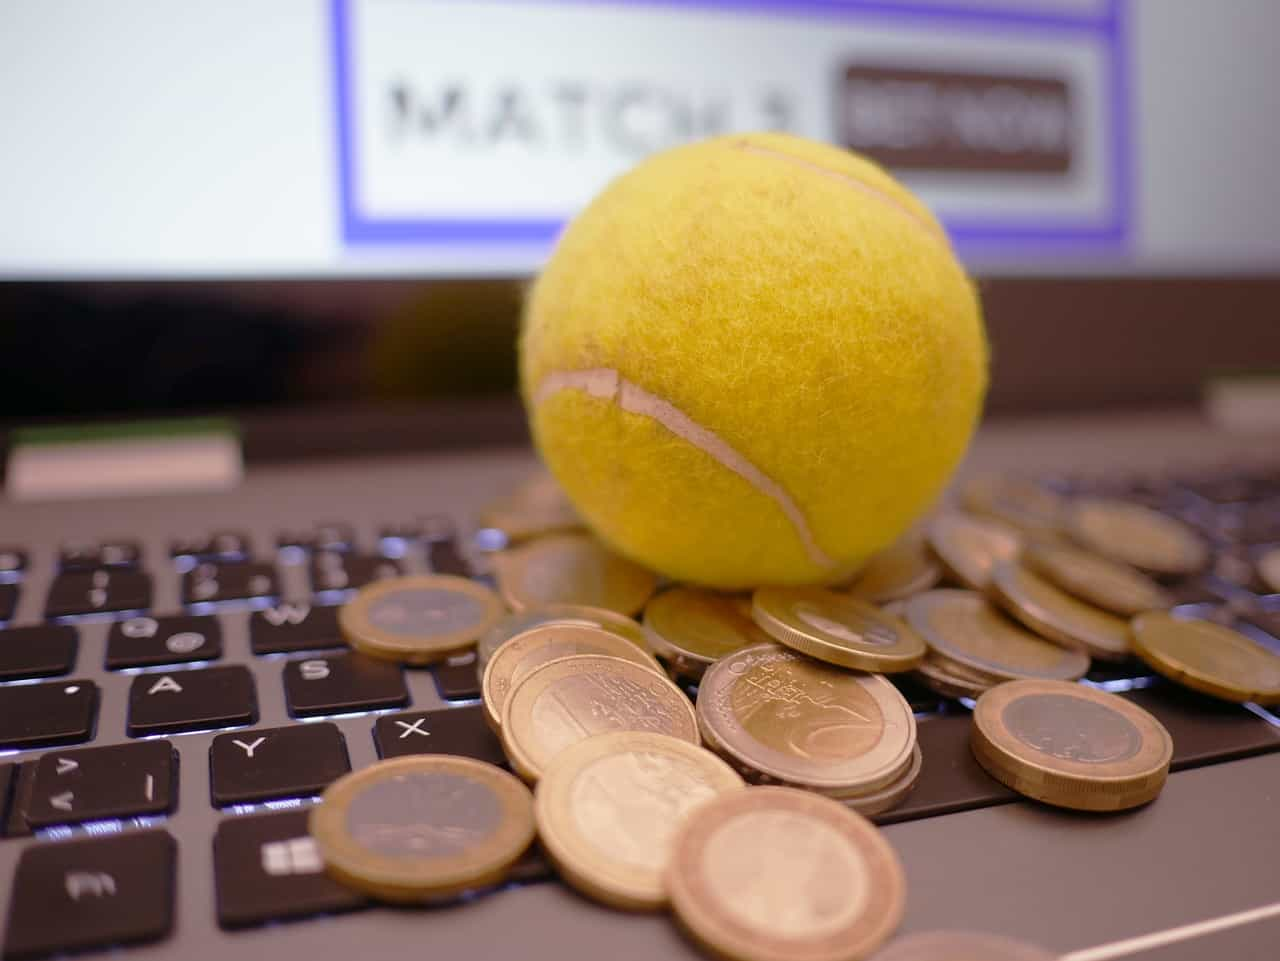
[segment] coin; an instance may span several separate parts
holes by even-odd
[[[998,935],[977,932],[944,930],[915,933],[896,939],[873,957],[871,961],[1056,961],[1057,956],[1032,945]]]
[[[644,651],[648,649],[642,629],[633,619],[609,610],[582,605],[562,604],[547,604],[506,615],[480,637],[477,643],[477,658],[480,671],[501,644],[518,634],[545,623],[572,623],[598,626],[617,634]]]
[[[960,502],[970,512],[1005,523],[1027,535],[1053,538],[1060,532],[1064,513],[1064,502],[1063,498],[1031,480],[1011,475],[983,475],[967,481],[960,490]]]
[[[847,672],[772,643],[748,647],[718,661],[705,673],[696,702],[698,723],[709,746],[758,780],[767,779],[830,793],[869,793],[897,780],[909,766],[916,737],[915,719],[908,704],[895,687],[880,675]]]
[[[528,674],[508,692],[501,720],[502,744],[514,770],[528,781],[536,781],[549,762],[563,749],[590,736],[611,731],[648,731],[673,736],[698,745],[699,736],[693,707],[681,690],[662,674],[631,661],[600,655],[577,655],[546,663]]]
[[[481,526],[501,530],[512,543],[551,533],[582,529],[583,522],[554,478],[548,472],[540,471],[523,481],[516,489],[487,506],[480,514]]]
[[[658,578],[650,572],[611,552],[590,536],[582,534],[562,534],[541,538],[513,549],[493,554],[493,563],[501,596],[513,610],[520,611],[547,604],[562,603],[600,607],[626,615],[637,614],[656,588]]]
[[[927,549],[922,532],[914,529],[886,550],[872,557],[848,589],[848,593],[869,602],[882,605],[933,588],[943,576],[940,566]]]
[[[910,670],[924,658],[924,641],[903,622],[883,612],[868,602],[817,587],[793,587],[789,588],[759,588],[753,594],[752,617],[774,640],[817,659],[856,670],[890,673]]]
[[[991,682],[1027,678],[1074,680],[1084,675],[1089,667],[1089,657],[1080,651],[1065,649],[1028,632],[1009,620],[977,592],[950,589],[930,591],[909,600],[906,606],[906,620],[925,639],[932,653],[920,670],[928,678],[928,667],[937,670],[939,658],[944,659],[944,667],[956,666],[945,673],[981,682],[985,677]]]
[[[766,641],[770,638],[751,620],[749,599],[693,587],[677,587],[658,594],[645,607],[643,623],[650,650],[671,667],[675,675],[694,680],[700,678],[708,666],[721,657],[745,646]]]
[[[353,648],[373,657],[413,664],[423,664],[444,659],[471,644],[501,616],[502,606],[497,596],[484,586],[468,579],[444,575],[412,575],[378,581],[361,588],[352,600],[340,608],[338,616],[341,631]]]
[[[884,787],[870,793],[835,798],[843,802],[846,806],[864,816],[870,817],[884,813],[899,805],[910,793],[918,781],[923,767],[923,755],[918,745],[913,750],[910,765],[902,776]]]
[[[1280,546],[1268,550],[1259,557],[1256,563],[1258,574],[1269,590],[1280,594]]]
[[[511,689],[533,670],[549,661],[578,654],[600,654],[628,660],[661,674],[661,668],[652,655],[612,632],[596,625],[551,623],[534,627],[504,643],[487,664],[481,679],[481,688],[487,721],[496,733],[500,728],[503,706]]]
[[[977,699],[980,695],[1000,681],[975,680],[951,671],[948,666],[934,658],[928,657],[916,669],[916,673],[927,687],[944,697]]]
[[[676,918],[691,937],[719,957],[742,961],[848,961],[866,957],[888,938],[901,921],[905,902],[905,874],[891,846],[869,821],[829,798],[786,788],[766,787],[724,794],[694,810],[677,834],[666,881]]]
[[[399,902],[434,901],[499,883],[532,842],[535,830],[531,792],[515,777],[490,764],[466,758],[440,754],[407,756],[380,762],[347,775],[330,785],[309,815],[309,828],[329,873],[343,883],[380,899]]]
[[[1013,790],[1046,803],[1079,810],[1112,811],[1138,806],[1155,798],[1166,781],[1173,745],[1167,730],[1146,711],[1116,695],[1064,681],[1020,680],[999,685],[980,696],[974,709],[970,743],[975,757],[990,774]]]
[[[1069,511],[1068,530],[1072,537],[1083,546],[1107,557],[1156,574],[1176,575],[1196,573],[1205,567],[1209,559],[1209,552],[1204,542],[1188,527],[1180,521],[1147,507],[1126,501],[1091,498],[1076,501]]]
[[[1180,620],[1164,612],[1147,612],[1132,621],[1134,651],[1157,672],[1187,687],[1229,701],[1271,704],[1280,702],[1280,657],[1231,628],[1201,620]]]
[[[667,901],[663,878],[676,831],[694,808],[725,792],[744,789],[743,781],[727,764],[708,751],[682,740],[649,732],[620,731],[590,737],[561,751],[547,768],[536,790],[535,815],[543,848],[567,882],[589,897],[618,908],[641,910],[660,908]]]
[[[951,580],[971,589],[981,591],[988,587],[991,568],[998,562],[1016,557],[1022,546],[1022,537],[1016,530],[1000,521],[974,517],[958,512],[947,512],[936,517],[927,530],[928,542]]]
[[[1087,551],[1060,545],[1029,545],[1020,558],[1031,570],[1047,579],[1063,590],[1079,599],[1114,614],[1128,617],[1149,610],[1167,609],[1173,604],[1172,598],[1152,579],[1135,568]]]
[[[993,570],[991,591],[996,600],[1011,614],[1029,628],[1047,639],[1070,648],[1081,650],[1098,659],[1116,661],[1125,660],[1131,654],[1131,635],[1127,621],[1076,599],[1017,561],[999,563]]]

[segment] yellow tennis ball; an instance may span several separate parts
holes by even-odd
[[[839,581],[897,538],[933,501],[962,457],[979,416],[987,377],[987,348],[978,300],[941,227],[922,202],[872,162],[848,152],[785,134],[725,136],[657,154],[610,184],[566,229],[528,298],[521,337],[521,386],[537,447],[575,506],[600,537],[621,553],[674,579],[723,588]]]

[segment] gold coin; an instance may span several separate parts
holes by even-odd
[[[1132,621],[1134,651],[1157,672],[1184,686],[1229,701],[1271,704],[1280,702],[1280,657],[1229,627],[1200,620],[1180,620],[1165,612],[1147,612]]]
[[[914,529],[886,550],[872,557],[847,591],[853,596],[880,605],[908,597],[936,586],[943,574],[938,563],[928,551],[922,533]]]
[[[1058,535],[1064,518],[1064,502],[1063,498],[1033,481],[1012,475],[986,475],[972,478],[961,487],[960,502],[969,511],[1004,523],[1030,536],[1052,538]]]
[[[338,616],[341,631],[353,648],[369,656],[412,664],[424,664],[444,659],[470,645],[496,622],[502,613],[502,604],[491,590],[469,579],[444,575],[412,575],[378,581],[360,589],[352,600],[340,608]]]
[[[1256,565],[1258,574],[1269,590],[1280,594],[1280,546],[1267,551],[1258,558]]]
[[[936,517],[930,525],[927,532],[928,542],[951,580],[972,590],[983,591],[989,586],[991,568],[998,562],[1015,558],[1022,548],[1022,537],[1015,529],[999,521],[971,516],[958,512],[947,512]]]
[[[1019,680],[999,685],[980,696],[974,710],[970,744],[977,761],[994,777],[1016,792],[1046,803],[1079,810],[1112,811],[1138,806],[1155,798],[1165,783],[1172,754],[1172,741],[1166,729],[1146,711],[1116,695],[1064,681]]]
[[[1073,597],[1018,562],[1014,561],[997,565],[993,570],[991,591],[996,600],[1011,614],[1029,628],[1047,639],[1070,648],[1084,651],[1094,658],[1111,661],[1125,660],[1131,653],[1131,634],[1127,621]]]
[[[506,496],[500,498],[481,511],[479,520],[482,526],[502,531],[511,543],[549,534],[581,529],[584,524],[559,485],[549,473],[541,471],[532,475]]]
[[[611,552],[593,538],[584,534],[564,534],[541,538],[511,550],[494,553],[493,562],[500,592],[509,606],[516,611],[557,603],[600,607],[626,615],[634,615],[640,611],[657,586],[657,579],[654,574]]]
[[[506,615],[480,637],[477,643],[477,660],[481,671],[501,644],[513,637],[537,626],[548,623],[567,623],[597,626],[617,634],[642,650],[648,649],[642,629],[635,620],[610,610],[582,605],[562,604],[549,604]]]
[[[871,961],[1056,961],[1057,957],[1033,945],[992,934],[966,931],[944,930],[916,933],[895,939],[883,950],[875,955]]]
[[[1185,524],[1169,516],[1141,505],[1124,501],[1093,498],[1077,501],[1070,510],[1068,528],[1072,537],[1083,546],[1107,557],[1156,574],[1176,575],[1197,573],[1206,566],[1210,557],[1205,543]]]
[[[503,708],[501,731],[503,746],[514,770],[529,782],[536,781],[558,752],[592,735],[615,731],[648,731],[676,737],[698,745],[699,737],[693,706],[681,690],[661,673],[627,660],[601,655],[577,655],[546,663],[526,675],[509,693]]]
[[[994,682],[1024,678],[1074,680],[1084,675],[1089,667],[1089,657],[1080,651],[1065,649],[1023,629],[1003,615],[979,593],[959,590],[934,590],[907,601],[906,619],[925,640],[933,653],[925,662],[936,669],[938,657],[977,676],[972,680]],[[964,675],[961,670],[952,669],[946,673]]]
[[[867,602],[818,587],[790,587],[786,588],[759,588],[753,594],[752,615],[757,624],[776,641],[817,659],[848,668],[879,673],[891,673],[910,670],[924,658],[924,641],[904,623]]]
[[[751,620],[749,602],[744,612],[743,598],[698,588],[676,587],[656,595],[646,606],[643,617],[644,630],[651,651],[671,667],[675,675],[695,680],[701,677],[705,669],[721,657],[752,644],[767,641],[769,636]]]
[[[721,659],[705,673],[697,698],[697,718],[708,744],[742,771],[752,772],[755,777],[826,792],[849,793],[874,791],[899,778],[909,765],[916,738],[915,718],[902,694],[881,675],[846,672],[773,643],[752,646]]]
[[[345,776],[330,785],[309,815],[309,828],[329,873],[341,882],[377,898],[398,902],[434,901],[501,882],[535,837],[533,798],[522,782],[493,765],[467,758],[440,754],[407,756],[383,761]]]
[[[652,655],[612,632],[596,625],[551,623],[537,626],[512,638],[500,647],[486,666],[481,679],[482,696],[487,720],[496,733],[500,728],[503,706],[511,689],[537,667],[554,660],[579,654],[600,654],[631,661],[658,673],[663,671]]]
[[[949,698],[966,698],[975,699],[999,682],[975,679],[952,671],[949,666],[929,656],[916,669],[916,673],[926,686],[937,693]]]
[[[646,910],[660,908],[667,900],[663,879],[676,831],[694,808],[726,792],[744,789],[743,780],[717,756],[683,740],[648,732],[619,731],[590,737],[561,751],[547,768],[536,790],[535,814],[542,846],[565,880],[587,896],[621,909]]]
[[[1172,605],[1172,598],[1154,580],[1131,566],[1079,549],[1057,545],[1029,545],[1020,557],[1026,566],[1076,598],[1115,614],[1127,617],[1150,610],[1166,609]]]
[[[923,765],[923,756],[918,744],[913,751],[910,765],[905,773],[897,780],[876,791],[857,795],[836,797],[845,805],[863,816],[870,817],[884,813],[898,806],[910,793],[918,781]]]
[[[676,918],[692,938],[719,957],[740,961],[849,961],[867,957],[896,930],[904,911],[906,883],[901,865],[888,841],[869,821],[833,800],[803,791],[771,786],[724,794],[694,810],[677,834],[666,883]]]

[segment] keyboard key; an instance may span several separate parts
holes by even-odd
[[[78,646],[78,632],[74,627],[63,625],[42,625],[9,629],[0,632],[0,679],[5,681],[18,679],[55,676],[68,673],[74,663]]]
[[[218,620],[211,616],[182,616],[165,617],[137,617],[112,624],[107,640],[106,667],[111,670],[217,659],[222,653],[221,630]]]
[[[46,753],[36,763],[35,782],[21,812],[28,825],[34,828],[52,825],[167,812],[174,807],[176,800],[176,755],[170,742],[162,740]]]
[[[13,764],[11,796],[8,812],[4,821],[0,823],[0,837],[29,837],[32,832],[22,813],[29,801],[34,786],[37,761],[31,760]]]
[[[231,531],[214,532],[207,537],[175,540],[170,545],[171,556],[176,559],[187,559],[200,562],[240,563],[249,561],[251,555],[251,541],[247,534]]]
[[[313,592],[320,593],[356,589],[374,581],[400,576],[404,571],[403,566],[398,560],[380,556],[323,550],[315,552],[312,556],[310,571]]]
[[[470,564],[462,555],[455,540],[451,538],[447,540],[438,540],[429,542],[426,549],[427,561],[432,573],[444,574],[470,578],[474,573]]]
[[[290,713],[296,717],[344,713],[405,706],[409,699],[401,668],[395,664],[352,653],[292,661],[286,664],[283,673],[285,693]]]
[[[148,574],[130,570],[110,570],[101,568],[93,571],[74,572],[59,574],[54,580],[49,592],[46,604],[46,617],[50,619],[108,612],[141,611],[151,607],[151,580]]]
[[[237,665],[166,673],[149,673],[136,676],[130,685],[127,733],[132,737],[249,724],[257,721],[257,707],[253,680],[247,668]]]
[[[0,763],[0,838],[6,834],[4,829],[10,808],[11,791],[18,766],[12,763]]]
[[[262,563],[224,563],[202,562],[182,576],[182,601],[183,605],[216,604],[260,598],[278,598],[280,591],[274,565]]]
[[[233,929],[285,918],[355,910],[367,904],[362,896],[327,876],[312,837],[308,835],[306,810],[223,819],[213,839],[213,849],[218,923],[224,928]]]
[[[437,686],[442,698],[448,700],[463,700],[481,697],[480,684],[475,653],[469,652],[433,666],[432,670]]]
[[[18,579],[26,569],[29,561],[27,553],[21,548],[10,546],[0,546],[0,580],[8,581]]]
[[[320,794],[332,781],[351,771],[344,737],[333,723],[320,723],[222,734],[214,738],[210,750],[211,789],[212,803],[217,806]]]
[[[63,572],[76,572],[91,571],[99,568],[118,569],[133,569],[138,567],[141,561],[142,551],[141,546],[136,541],[124,540],[115,540],[99,543],[82,542],[65,544],[59,549],[58,562],[59,570]]]
[[[1120,695],[1147,710],[1168,729],[1173,742],[1171,769],[1175,771],[1280,750],[1280,729],[1242,707],[1208,697],[1167,682],[1159,681],[1148,688],[1124,693]]]
[[[166,831],[154,830],[94,839],[31,845],[22,852],[13,881],[4,952],[5,958],[23,958],[59,952],[158,939],[168,935],[172,925],[176,843]]]
[[[0,748],[24,748],[83,742],[92,736],[98,700],[98,688],[93,682],[86,680],[67,680],[40,684],[0,687]]]
[[[16,610],[19,597],[19,589],[16,584],[8,583],[0,583],[0,622],[6,622],[12,619]]]
[[[499,740],[486,723],[481,705],[461,708],[410,712],[386,715],[378,718],[374,728],[374,738],[379,757],[386,759],[405,755],[439,753],[465,756],[506,767],[507,762]]]
[[[249,620],[250,641],[253,653],[257,655],[314,650],[347,646],[338,626],[337,607],[285,602],[277,604],[252,613]]]

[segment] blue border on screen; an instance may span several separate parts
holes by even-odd
[[[554,0],[562,4],[690,7],[786,17],[798,15],[842,18],[852,14],[897,21],[940,22],[1019,32],[1077,33],[1096,36],[1105,43],[1110,130],[1108,213],[1104,218],[1023,218],[1007,221],[983,218],[943,218],[948,233],[962,253],[1028,247],[1038,250],[1122,251],[1129,241],[1133,202],[1129,102],[1129,17],[1126,0],[1103,0],[1097,13],[1021,10],[990,6],[961,8],[914,0],[604,0]],[[471,245],[550,245],[565,224],[562,219],[369,218],[355,209],[356,157],[352,136],[351,61],[349,0],[329,0],[342,242],[349,246],[466,244]]]

